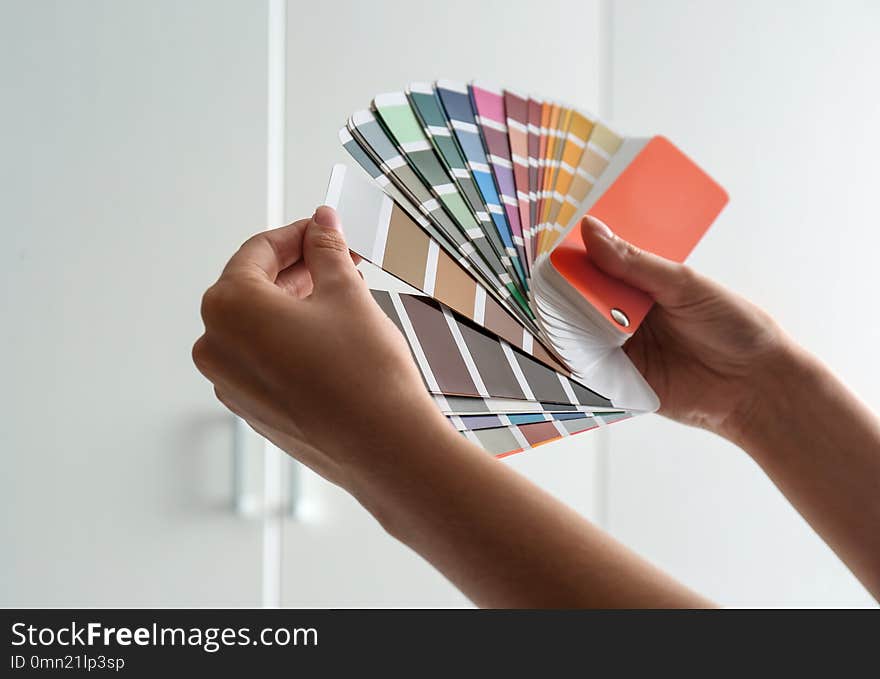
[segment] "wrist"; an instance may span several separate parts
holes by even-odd
[[[400,539],[404,538],[409,518],[431,510],[434,496],[444,493],[455,477],[467,474],[470,467],[489,457],[468,442],[431,403],[431,408],[419,413],[411,409],[401,426],[382,428],[381,435],[362,443],[347,469],[345,487],[377,520],[387,532]]]
[[[814,393],[810,384],[816,380],[821,367],[814,357],[787,336],[780,344],[777,350],[766,356],[755,368],[752,378],[743,385],[743,396],[722,423],[717,433],[745,450],[753,457],[768,434],[778,428],[780,422],[788,418],[787,413],[798,407],[797,398]]]

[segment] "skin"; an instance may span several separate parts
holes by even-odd
[[[424,388],[403,336],[373,301],[350,256],[335,211],[320,206],[312,218],[254,236],[240,248],[202,300],[205,333],[193,347],[193,359],[224,404],[283,450],[356,497],[387,531],[423,556],[480,607],[706,607],[713,603],[686,588],[523,477],[487,455],[450,428]],[[590,258],[605,272],[649,293],[657,303],[625,350],[661,398],[663,415],[683,423],[704,428],[732,440],[749,453],[876,598],[880,592],[880,427],[876,416],[818,361],[799,347],[761,309],[687,267],[641,251],[618,238],[602,223],[587,217],[581,227]],[[824,422],[818,433],[811,423]]]

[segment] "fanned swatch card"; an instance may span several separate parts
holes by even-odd
[[[352,251],[420,291],[421,296],[374,290],[375,300],[406,337],[427,387],[452,427],[496,456],[504,456],[657,409],[657,397],[620,348],[647,315],[653,301],[644,293],[604,274],[591,263],[577,226],[586,213],[607,222],[624,240],[673,260],[683,262],[727,202],[725,191],[665,137],[626,137],[584,110],[476,82],[468,84],[444,81],[411,84],[402,91],[377,95],[368,107],[353,114],[338,135],[344,147],[364,172],[338,164],[333,170],[325,202],[339,211]]]

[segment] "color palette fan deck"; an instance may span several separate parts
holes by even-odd
[[[606,275],[592,264],[577,227],[585,213],[599,218],[634,245],[683,262],[727,202],[724,190],[665,137],[627,137],[581,109],[476,82],[468,84],[441,80],[375,96],[369,107],[353,113],[339,133],[340,142],[361,169],[335,166],[325,201],[339,210],[351,250],[421,292],[418,296],[376,290],[373,297],[407,339],[426,386],[454,428],[498,457],[656,410],[658,398],[621,349],[651,308],[648,295]]]

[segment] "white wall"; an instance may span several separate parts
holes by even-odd
[[[200,331],[199,298],[232,250],[265,219],[265,8],[262,3],[197,1],[19,1],[0,4],[0,128],[3,140],[0,158],[0,235],[0,355],[4,388],[0,392],[0,605],[258,605],[260,587],[260,525],[234,517],[230,510],[230,418],[191,363],[190,348]]]
[[[880,248],[876,200],[880,146],[880,90],[877,86],[877,66],[880,62],[880,4],[867,2],[675,1],[658,2],[614,2],[612,44],[613,94],[610,104],[615,120],[628,132],[666,134],[702,163],[730,192],[731,203],[692,257],[692,265],[767,307],[798,340],[822,357],[876,409],[880,408],[880,363],[874,358],[880,333],[875,297],[880,288],[876,254]],[[610,528],[617,536],[718,602],[738,606],[871,605],[872,599],[743,453],[713,436],[651,416],[612,429],[608,486]]]

